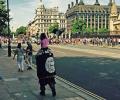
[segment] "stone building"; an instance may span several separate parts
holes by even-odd
[[[30,36],[34,35],[35,36],[37,32],[37,27],[34,19],[33,21],[29,22],[29,24],[27,26],[27,35]]]
[[[28,33],[33,34],[35,34],[39,32],[40,33],[44,33],[42,32],[47,33],[49,32],[48,28],[49,30],[49,26],[50,26],[57,22],[59,24],[59,28],[65,28],[66,30],[66,21],[65,14],[60,12],[59,13],[58,7],[48,8],[50,9],[46,8],[45,7],[45,6],[42,1],[43,0],[40,0],[40,1],[36,9],[35,17],[33,21],[28,24]],[[33,31],[30,30],[32,29]]]
[[[118,13],[117,8],[115,1],[114,0],[111,7],[110,20],[110,35],[120,35],[120,13]]]
[[[66,12],[67,25],[67,29],[68,33],[71,33],[71,25],[72,21],[78,18],[80,18],[86,21],[87,25],[87,27],[89,27],[95,30],[93,31],[95,32],[100,30],[98,29],[100,29],[104,28],[109,30],[110,28],[110,11],[112,4],[112,0],[109,0],[109,4],[107,5],[101,5],[98,0],[96,0],[96,2],[92,5],[87,5],[82,1],[84,0],[77,1],[79,0],[76,0],[76,1],[75,5],[74,2],[71,2],[71,4],[68,4],[68,8]],[[120,13],[120,6],[117,6],[117,13]]]

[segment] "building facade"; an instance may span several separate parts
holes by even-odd
[[[50,26],[57,22],[59,24],[59,28],[65,28],[66,30],[66,24],[67,26],[66,21],[65,14],[60,12],[59,13],[58,7],[48,8],[50,9],[46,8],[45,7],[45,6],[42,1],[43,0],[40,0],[40,1],[37,8],[36,9],[34,21],[33,20],[30,24],[29,22],[28,29],[28,31],[29,33],[34,34],[30,32],[29,31],[32,31],[30,30],[29,29],[33,29],[34,31],[32,32],[37,33],[37,32],[41,33],[48,33],[49,31],[49,26]]]
[[[76,0],[76,1],[75,5],[74,2],[71,2],[71,4],[68,4],[68,8],[66,12],[67,25],[67,29],[68,33],[71,33],[71,27],[72,21],[78,18],[80,18],[86,21],[87,27],[89,27],[94,30],[94,32],[100,31],[98,30],[104,28],[109,30],[110,28],[110,11],[112,4],[112,0],[109,0],[109,4],[107,5],[101,5],[98,0],[96,0],[96,2],[92,5],[88,5],[84,4],[83,0],[77,1],[79,0]],[[117,6],[117,10],[118,12],[116,13],[120,13],[120,6]]]
[[[27,35],[30,36],[34,35],[35,36],[37,32],[37,27],[34,19],[33,21],[29,22],[29,24],[27,26]]]

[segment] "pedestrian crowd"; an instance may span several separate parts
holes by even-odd
[[[83,38],[78,38],[64,39],[56,39],[58,40],[54,39],[50,39],[50,44],[75,44],[79,45],[80,44],[89,45],[104,46],[104,45],[109,46],[116,46],[120,44],[120,38],[118,37],[113,37],[101,38],[97,37],[89,38],[85,37]]]
[[[2,48],[2,44],[7,44],[9,39],[7,38],[9,37],[0,36],[0,48]]]

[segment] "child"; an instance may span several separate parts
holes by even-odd
[[[13,59],[15,59],[16,54],[17,56],[17,62],[18,68],[18,72],[23,72],[24,70],[24,50],[21,46],[21,43],[18,43],[17,50],[16,48],[15,53]]]

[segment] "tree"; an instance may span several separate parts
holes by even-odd
[[[8,12],[6,8],[5,1],[6,0],[0,0],[0,32],[2,33],[7,26],[8,16]]]
[[[21,25],[18,29],[17,27],[16,34],[17,35],[22,34],[26,34],[26,27],[22,26]]]
[[[85,32],[86,26],[86,22],[84,20],[80,19],[77,19],[73,21],[72,24],[72,33],[81,33],[79,34],[84,35],[83,33]]]
[[[109,32],[109,30],[105,28],[102,28],[97,31],[100,33],[105,33]]]
[[[16,33],[15,32],[11,32],[11,35],[16,35]]]
[[[95,34],[94,33],[94,28],[87,27],[85,30],[85,34],[88,36]]]
[[[105,28],[102,28],[98,30],[98,34],[101,35],[108,35],[109,30]]]
[[[53,33],[56,34],[57,30],[58,32],[59,26],[57,22],[55,23],[49,27],[49,33]]]
[[[2,33],[4,36],[8,36],[8,27],[7,27],[3,29]],[[9,28],[10,32],[10,35],[13,35],[11,33],[11,29]]]
[[[90,33],[94,32],[94,29],[89,27],[87,27],[85,31],[85,32]]]

